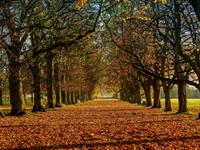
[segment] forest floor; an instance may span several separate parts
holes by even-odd
[[[135,105],[116,100],[95,100],[89,102],[61,108],[52,109],[42,113],[30,113],[23,116],[15,117],[7,116],[9,117],[0,118],[0,149],[29,149],[33,150],[42,149],[68,149],[75,150],[84,149],[111,150],[168,150],[172,149],[179,150],[200,150],[200,120],[195,120],[196,114],[181,114],[175,115],[171,113],[164,113],[162,109],[153,109]],[[200,111],[200,107],[190,108],[190,111],[196,112]]]

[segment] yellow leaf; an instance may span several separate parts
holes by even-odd
[[[156,3],[166,4],[167,2],[167,0],[155,0]]]
[[[83,7],[83,5],[88,1],[86,0],[77,0],[76,6],[78,10],[79,9],[82,7]]]

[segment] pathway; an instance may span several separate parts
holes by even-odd
[[[95,100],[83,104],[79,104],[72,106],[67,106],[63,108],[52,109],[44,113],[33,113],[20,117],[10,117],[0,118],[0,149],[21,149],[26,148],[34,150],[37,149],[92,149],[121,150],[125,149],[130,150],[148,150],[177,149],[200,150],[200,120],[194,120],[194,115],[172,115],[161,112],[163,110],[146,108],[116,100]]]

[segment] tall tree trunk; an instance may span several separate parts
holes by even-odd
[[[75,96],[75,92],[73,90],[71,93],[71,100],[72,104],[76,104]]]
[[[34,62],[33,66],[31,66],[31,69],[33,77],[33,85],[34,97],[34,101],[33,110],[31,111],[35,112],[38,112],[45,111],[41,103],[41,97],[40,93],[41,95],[40,80],[40,68],[38,62],[36,62],[38,61]]]
[[[83,95],[83,101],[86,101],[86,94],[85,93],[87,92],[83,91],[82,95],[83,93],[82,97]]]
[[[65,73],[62,73],[61,78],[61,84],[62,82],[61,89],[61,100],[63,104],[67,104],[66,101],[66,97],[65,84],[66,80],[65,82]]]
[[[84,100],[83,93],[82,89],[79,94],[80,102],[83,102]]]
[[[74,96],[75,104],[79,102],[78,101],[77,93],[78,92],[74,91]]]
[[[59,62],[56,62],[54,65],[54,86],[56,98],[56,105],[54,106],[59,107],[61,107],[61,101],[60,94],[61,90],[60,83],[60,67],[59,69],[60,65]]]
[[[123,89],[121,89],[120,92],[120,100],[123,100],[123,102],[125,98],[125,94]]]
[[[69,91],[66,91],[66,104],[69,105],[71,104],[71,95]]]
[[[175,0],[174,3],[174,15],[176,19],[175,24],[175,48],[174,46],[175,54],[175,72],[177,76],[178,81],[179,79],[178,86],[178,93],[179,109],[177,113],[180,113],[187,112],[187,105],[186,88],[186,84],[183,80],[185,79],[185,75],[184,75],[182,67],[181,67],[179,54],[182,53],[181,36],[181,15],[180,4],[180,0]]]
[[[177,113],[183,113],[188,111],[187,107],[187,103],[186,88],[186,83],[180,81],[178,84],[178,98],[179,108]]]
[[[65,104],[66,104],[66,94],[64,89],[61,90],[61,95],[62,103]]]
[[[23,106],[22,93],[22,86],[20,76],[21,66],[19,61],[19,57],[16,55],[17,56],[12,56],[8,55],[9,63],[9,88],[10,96],[11,110],[10,115],[15,115],[24,114]]]
[[[27,101],[26,94],[26,89],[24,83],[22,81],[22,87],[23,95],[23,99],[26,105]]]
[[[89,98],[88,91],[85,91],[86,102],[87,100],[88,102]]]
[[[165,107],[164,111],[167,112],[168,111],[172,111],[171,103],[170,94],[171,88],[168,86],[163,86],[163,90],[165,95]]]
[[[154,78],[152,82],[153,82],[153,87],[154,101],[152,108],[161,108],[160,95],[160,87],[159,80],[155,78]]]
[[[50,108],[54,108],[53,99],[53,76],[52,78],[53,65],[52,67],[53,57],[54,57],[52,53],[48,52],[46,56],[46,60],[47,66],[46,65],[47,73],[46,81],[47,95],[47,107]]]
[[[0,77],[0,105],[3,105],[3,81]]]
[[[144,83],[144,86],[143,86],[145,94],[146,99],[146,103],[145,106],[148,107],[152,105],[151,94],[151,88],[150,79],[146,79]]]
[[[34,103],[34,98],[33,89],[31,89],[31,103]]]
[[[136,81],[135,84],[135,97],[137,104],[141,105],[139,104],[141,104],[141,99],[140,86],[138,81]]]
[[[130,100],[130,102],[133,103],[137,103],[136,92],[136,85],[133,81],[133,79],[129,84]]]

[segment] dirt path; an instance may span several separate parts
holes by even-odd
[[[73,106],[68,106],[64,108],[54,109],[44,113],[31,114],[20,117],[12,117],[0,118],[0,149],[21,149],[26,148],[35,150],[36,149],[103,149],[124,150],[122,149],[133,150],[141,149],[149,150],[153,149],[158,150],[166,149],[167,150],[171,149],[200,150],[200,120],[194,120],[195,116],[193,115],[170,115],[162,112],[162,110],[145,108],[141,106],[133,105],[115,100],[96,100],[90,102]]]

